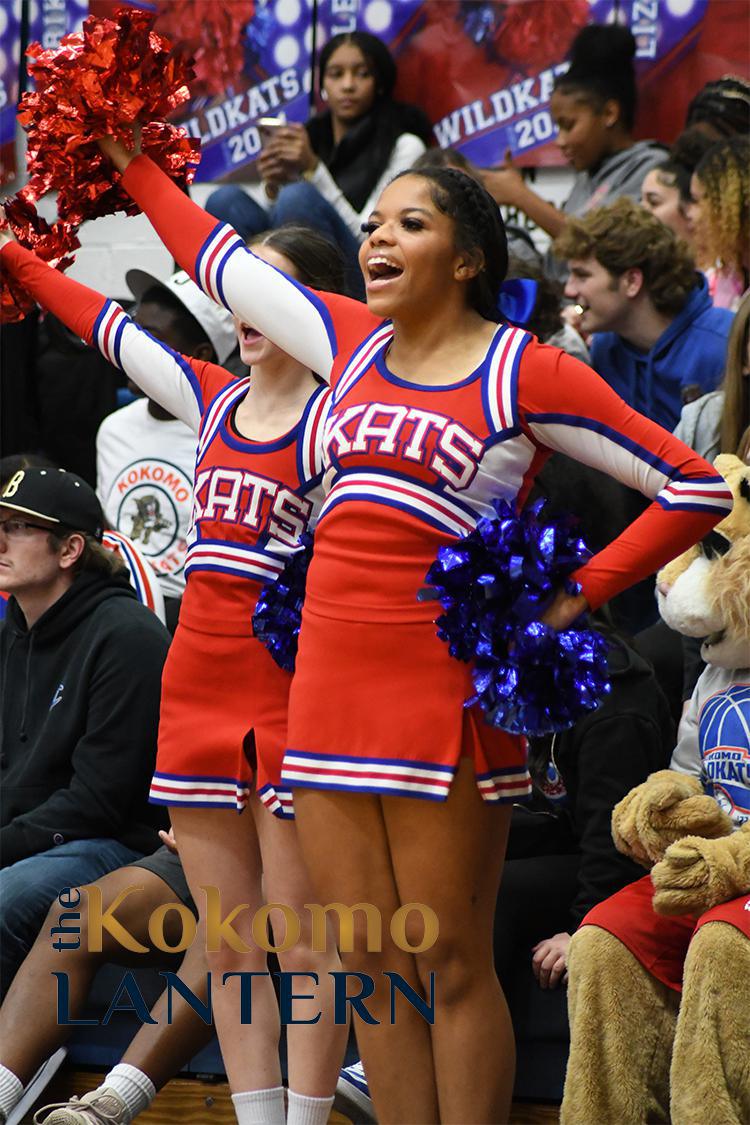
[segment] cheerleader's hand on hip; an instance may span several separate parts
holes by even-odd
[[[559,590],[552,602],[540,619],[542,623],[560,631],[567,629],[576,621],[578,617],[590,608],[584,594],[569,594],[564,590]]]

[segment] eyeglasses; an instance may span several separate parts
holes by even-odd
[[[19,518],[14,517],[4,520],[0,520],[0,529],[9,538],[24,538],[28,536],[29,532],[33,530],[50,531],[51,528],[24,520]]]

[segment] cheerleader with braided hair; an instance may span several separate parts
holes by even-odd
[[[388,1122],[507,1121],[514,1073],[514,1044],[508,1010],[492,965],[493,918],[512,804],[530,791],[523,740],[487,725],[479,708],[463,706],[472,693],[471,666],[454,659],[435,632],[435,604],[417,599],[437,550],[471,531],[497,496],[520,508],[551,449],[563,451],[645,492],[654,502],[621,536],[576,572],[581,594],[558,592],[542,618],[554,628],[566,628],[587,605],[596,607],[705,535],[731,504],[731,495],[711,467],[662,429],[633,412],[584,364],[500,320],[496,302],[508,259],[504,228],[493,200],[475,180],[450,168],[401,174],[384,189],[364,226],[360,258],[368,305],[304,287],[257,258],[226,224],[215,224],[149,161],[107,138],[99,143],[123,174],[121,183],[148,215],[167,247],[209,294],[332,383],[333,394],[323,440],[329,490],[316,529],[290,704],[283,782],[293,789],[300,841],[321,903],[356,904],[352,944],[342,944],[343,967],[373,981],[356,1034],[379,1118]],[[387,973],[397,974],[435,1011],[432,1025],[410,1004],[392,1001]],[[381,915],[383,944],[365,940],[373,907]],[[423,903],[437,916],[439,934],[408,906]],[[403,906],[404,930],[387,925]]]

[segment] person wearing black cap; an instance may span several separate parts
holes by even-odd
[[[101,547],[104,517],[94,491],[77,475],[56,469],[28,468],[15,472],[0,494],[0,587],[11,595],[6,618],[0,625],[0,769],[3,773],[0,806],[0,984],[3,994],[34,939],[50,903],[66,888],[81,886],[155,848],[161,819],[146,799],[155,756],[161,672],[170,637],[153,613],[139,603],[117,556]]]

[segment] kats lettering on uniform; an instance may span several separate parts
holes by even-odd
[[[425,465],[455,489],[465,489],[475,476],[485,444],[467,427],[442,414],[420,408],[376,402],[352,405],[340,411],[332,411],[324,430],[324,448],[326,460],[334,464],[348,454],[371,453],[407,459]]]
[[[279,481],[264,477],[245,469],[213,466],[197,473],[195,480],[193,522],[204,521],[238,524],[256,530],[267,525],[269,535],[285,547],[295,547],[306,527],[313,508],[311,501],[297,495]]]

